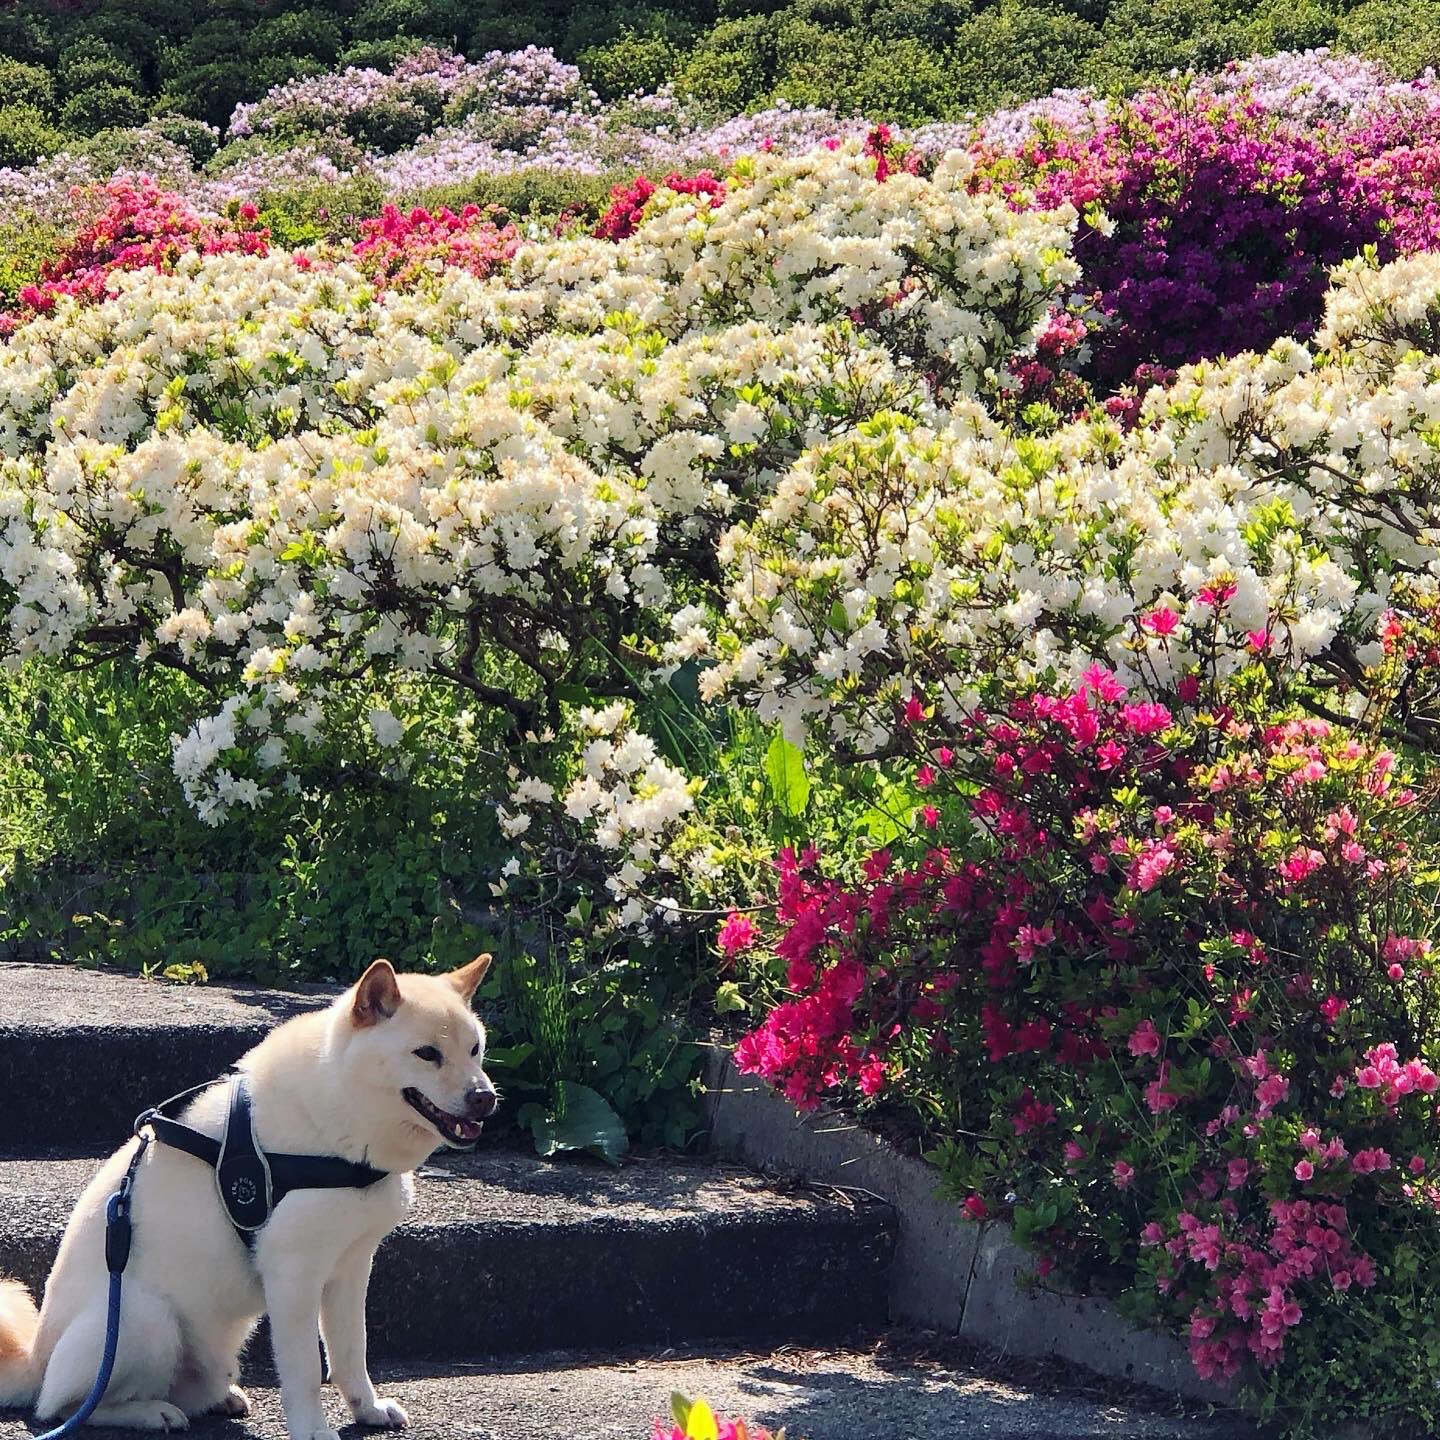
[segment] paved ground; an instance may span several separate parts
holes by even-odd
[[[603,1360],[560,1354],[494,1364],[416,1366],[376,1371],[383,1392],[408,1407],[414,1436],[447,1440],[647,1440],[672,1391],[704,1396],[721,1415],[739,1415],[775,1428],[787,1426],[790,1440],[1033,1440],[1255,1440],[1251,1427],[1227,1418],[1184,1417],[1099,1395],[1055,1394],[1017,1382],[979,1378],[970,1368],[881,1350],[791,1350],[766,1355],[717,1353]],[[277,1395],[267,1383],[248,1387],[257,1408],[248,1422],[208,1420],[196,1427],[202,1440],[284,1440]],[[10,1412],[0,1414],[0,1440],[25,1440],[39,1428]],[[327,1407],[338,1424],[344,1408],[332,1391]],[[125,1433],[93,1430],[96,1440]]]
[[[335,987],[307,985],[289,992],[242,984],[183,986],[160,981],[142,982],[137,976],[72,966],[7,962],[4,966],[4,994],[0,1006],[0,1026],[23,1024],[50,1030],[103,1029],[113,1025],[161,1030],[178,1025],[201,1027],[267,1025],[328,1002],[336,992]],[[144,1004],[136,1004],[143,986]]]

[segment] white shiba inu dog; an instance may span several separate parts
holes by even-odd
[[[250,1403],[237,1383],[240,1350],[261,1316],[268,1313],[286,1422],[291,1440],[337,1440],[324,1415],[318,1333],[323,1334],[332,1378],[361,1425],[400,1429],[409,1422],[400,1404],[377,1396],[367,1369],[365,1302],[374,1251],[412,1203],[412,1172],[440,1145],[468,1149],[497,1105],[496,1090],[484,1070],[485,1032],[469,1003],[491,960],[486,955],[444,976],[399,975],[382,959],[329,1008],[292,1019],[269,1034],[236,1067],[248,1081],[255,1142],[266,1155],[329,1156],[389,1173],[362,1188],[291,1189],[247,1248],[221,1201],[214,1168],[169,1144],[151,1143],[139,1162],[133,1185],[133,1249],[124,1276],[119,1349],[108,1389],[90,1423],[148,1430],[180,1429],[202,1413],[245,1415]],[[86,1189],[69,1221],[39,1312],[22,1285],[0,1282],[0,1406],[32,1405],[42,1423],[74,1413],[94,1383],[106,1328],[108,1277],[104,1251],[107,1201],[126,1172],[138,1141],[114,1154]],[[226,1127],[229,1086],[218,1084],[199,1095],[179,1117],[188,1128],[219,1140]]]

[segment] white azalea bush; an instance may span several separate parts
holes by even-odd
[[[744,699],[800,736],[816,718],[846,751],[883,749],[906,696],[920,690],[957,720],[995,683],[1075,682],[1098,659],[1128,684],[1170,693],[1203,664],[1224,676],[1264,654],[1309,691],[1314,705],[1358,715],[1381,652],[1378,624],[1402,578],[1410,603],[1434,591],[1440,535],[1440,344],[1432,327],[1440,304],[1440,258],[1429,254],[1382,268],[1362,257],[1338,271],[1315,346],[1280,340],[1269,352],[1189,367],[1147,399],[1142,424],[1128,433],[1103,416],[1031,437],[1002,428],[972,399],[953,402],[944,414],[879,414],[858,429],[811,447],[719,546],[728,576],[727,605],[712,630],[715,665],[705,677],[708,693]]]
[[[1433,557],[1436,261],[1354,262],[1338,276],[1317,342],[1191,367],[1151,395],[1134,430],[1102,417],[1028,435],[999,420],[1011,370],[1081,278],[1069,248],[1075,213],[1023,213],[971,188],[966,155],[877,184],[873,159],[851,147],[741,161],[721,197],[658,192],[636,234],[617,244],[581,235],[527,246],[490,279],[442,267],[417,288],[379,293],[356,268],[323,252],[183,256],[173,271],[117,274],[101,304],[66,303],[21,327],[0,354],[0,594],[5,654],[98,661],[122,654],[184,673],[207,700],[173,742],[173,765],[190,803],[209,823],[303,785],[309,749],[349,734],[404,767],[405,740],[438,683],[508,726],[504,757],[473,778],[494,795],[501,834],[543,869],[534,821],[566,823],[613,863],[597,891],[627,924],[682,902],[703,831],[689,778],[644,733],[646,704],[687,667],[707,701],[730,697],[798,743],[817,719],[842,758],[885,752],[899,705],[918,690],[956,719],[996,682],[1071,681],[1099,658],[1129,681],[1173,689],[1203,658],[1223,672],[1262,652],[1355,711],[1394,578],[1429,587]],[[594,714],[612,715],[628,737],[600,762]]]
[[[397,746],[419,681],[449,683],[514,727],[508,761],[533,787],[505,800],[499,823],[509,839],[524,835],[525,799],[557,799],[573,820],[593,823],[617,862],[608,891],[632,920],[640,870],[656,867],[693,808],[638,730],[627,743],[645,763],[602,765],[584,780],[642,791],[641,800],[585,802],[554,767],[584,720],[564,697],[636,698],[705,648],[723,525],[754,508],[805,455],[887,412],[935,423],[944,404],[993,391],[1079,273],[1067,250],[1074,214],[1024,215],[966,189],[969,162],[958,155],[927,180],[906,175],[877,187],[871,162],[855,149],[744,163],[721,204],[663,193],[639,233],[618,245],[585,237],[523,248],[505,274],[484,281],[450,268],[416,291],[378,294],[356,269],[318,254],[184,256],[173,272],[119,274],[101,304],[68,304],[22,327],[0,354],[0,589],[7,656],[134,657],[182,672],[214,701],[174,743],[174,767],[194,808],[211,823],[302,783],[306,748],[363,715],[370,745]],[[500,794],[502,774],[475,778]]]

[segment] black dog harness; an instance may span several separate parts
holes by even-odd
[[[229,1220],[248,1249],[254,1246],[255,1237],[287,1193],[302,1189],[367,1188],[388,1177],[388,1172],[337,1157],[266,1153],[256,1141],[249,1079],[237,1072],[226,1081],[210,1081],[174,1096],[136,1118],[135,1134],[149,1126],[156,1140],[197,1157],[214,1168],[218,1194]],[[216,1083],[229,1083],[229,1100],[224,1131],[219,1141],[174,1119],[167,1113]]]

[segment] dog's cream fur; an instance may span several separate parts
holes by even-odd
[[[469,1003],[490,959],[484,956],[445,976],[398,975],[382,960],[330,1008],[293,1019],[272,1032],[240,1062],[251,1081],[255,1129],[261,1149],[278,1153],[335,1155],[393,1173],[367,1189],[299,1190],[283,1198],[249,1254],[227,1219],[210,1166],[183,1152],[153,1143],[139,1165],[134,1188],[134,1246],[124,1280],[121,1337],[112,1380],[91,1424],[171,1430],[208,1411],[245,1415],[249,1401],[237,1385],[239,1352],[262,1314],[268,1314],[290,1440],[337,1440],[322,1409],[318,1331],[324,1336],[331,1374],[359,1424],[399,1429],[409,1422],[400,1404],[377,1396],[366,1367],[365,1299],[374,1250],[412,1203],[412,1172],[446,1137],[403,1096],[408,1088],[450,1116],[477,1119],[494,1109],[495,1091],[483,1069],[485,1034]],[[42,1423],[74,1412],[91,1387],[99,1364],[106,1319],[105,1206],[135,1152],[133,1141],[111,1157],[85,1191],[69,1221],[39,1314],[23,1286],[0,1281],[0,1406],[31,1405]],[[186,1124],[218,1138],[223,1128],[227,1089],[217,1086],[200,1095],[181,1116]],[[441,1052],[443,1064],[414,1054],[427,1046]]]

